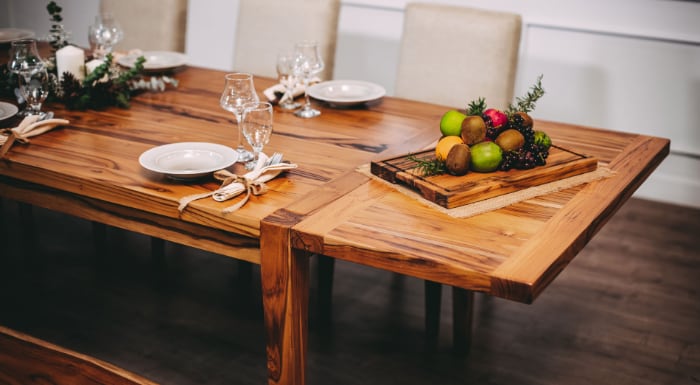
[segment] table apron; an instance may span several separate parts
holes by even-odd
[[[0,176],[0,196],[6,198],[78,217],[173,242],[257,264],[260,264],[259,240],[230,232],[191,223],[96,199],[42,186],[11,178]]]

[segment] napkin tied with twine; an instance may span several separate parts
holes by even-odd
[[[215,201],[222,202],[231,199],[245,192],[245,195],[240,201],[233,205],[223,209],[223,213],[228,213],[236,211],[246,204],[252,194],[256,196],[266,193],[268,189],[265,183],[266,182],[278,176],[282,171],[297,168],[297,165],[292,163],[281,163],[270,165],[266,165],[269,157],[263,153],[259,153],[259,158],[254,169],[243,175],[237,175],[225,170],[219,170],[214,173],[214,178],[222,182],[221,186],[216,190],[199,194],[195,194],[180,198],[178,210],[181,212],[193,201],[212,196]]]
[[[286,93],[286,87],[285,83],[281,82],[265,89],[263,93],[270,103],[277,104],[285,102],[289,97]],[[305,90],[304,83],[299,81],[295,84],[294,88],[291,93],[291,99],[294,99],[304,94]],[[309,87],[321,81],[321,79],[317,77],[313,77],[309,82]]]
[[[70,121],[63,119],[52,119],[40,120],[39,115],[31,115],[24,118],[17,127],[11,128],[6,128],[1,130],[0,141],[0,159],[3,158],[15,142],[19,142],[25,144],[29,143],[29,138],[35,136],[42,134],[58,126],[68,124]]]

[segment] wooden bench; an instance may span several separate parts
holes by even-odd
[[[103,361],[50,343],[10,329],[0,326],[0,384],[19,385],[39,383],[44,384],[59,384],[74,385],[93,384],[110,385],[157,384],[142,377]]]

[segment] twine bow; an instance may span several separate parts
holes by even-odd
[[[11,128],[6,128],[1,130],[0,143],[3,147],[0,147],[0,158],[3,158],[15,142],[19,142],[25,144],[29,143],[29,138],[38,135],[42,134],[60,125],[65,125],[69,123],[69,120],[59,119],[54,119],[38,120],[41,118],[36,115],[31,115],[24,118],[17,127]]]
[[[245,205],[248,201],[251,195],[259,196],[264,194],[269,190],[265,183],[279,175],[282,171],[290,169],[297,168],[297,164],[283,163],[265,166],[268,159],[266,155],[261,153],[254,170],[244,175],[240,175],[234,174],[226,170],[221,170],[217,171],[213,174],[214,178],[222,182],[220,187],[216,190],[199,194],[195,194],[184,197],[180,199],[178,209],[181,213],[192,201],[212,196],[215,201],[222,202],[237,196],[245,192],[245,196],[235,204],[227,207],[223,209],[223,213],[228,213],[236,211]]]
[[[264,194],[268,191],[268,189],[265,183],[261,181],[251,180],[243,176],[239,176],[226,170],[221,170],[214,173],[214,177],[219,180],[222,180],[222,188],[233,183],[241,183],[246,193],[245,197],[235,205],[230,206],[223,210],[224,213],[236,211],[241,207],[246,204],[249,199],[251,194],[257,196]],[[228,194],[214,191],[213,198],[218,201],[222,201],[228,199]]]

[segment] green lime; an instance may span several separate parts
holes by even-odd
[[[462,122],[466,117],[466,115],[457,110],[449,110],[443,114],[440,123],[440,130],[443,136],[461,136]]]
[[[491,141],[487,141],[481,142],[470,147],[471,152],[470,167],[473,171],[480,172],[491,172],[497,170],[502,160],[503,153],[501,148],[495,143]]]

